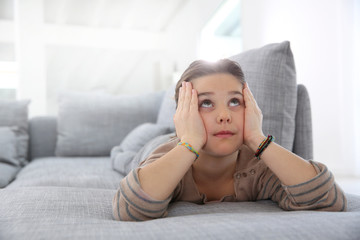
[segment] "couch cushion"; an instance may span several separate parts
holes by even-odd
[[[28,141],[29,137],[28,132],[28,106],[30,102],[29,100],[21,100],[17,101],[5,100],[0,100],[0,127],[12,127],[11,129],[13,130],[16,136],[16,162],[13,164],[20,165],[25,165],[27,161],[28,145]]]
[[[6,163],[4,162],[0,162],[0,188],[4,188],[5,187],[13,180],[20,169],[22,167],[18,166],[14,166],[13,164]]]
[[[113,148],[111,152],[111,157],[112,165],[113,169],[117,171],[122,174],[127,175],[131,171],[133,166],[132,161],[135,156],[144,145],[151,140],[161,135],[169,133],[171,131],[168,127],[152,123],[145,123],[140,125],[130,132],[124,139],[120,145]]]
[[[296,126],[295,137],[294,141],[293,152],[304,159],[311,160],[313,159],[313,147],[311,111],[309,95],[305,86],[299,83],[297,90],[297,99],[296,122]]]
[[[163,93],[152,93],[133,96],[113,96],[102,94],[68,92],[63,92],[59,97],[58,129],[58,133],[56,149],[56,156],[109,156],[112,148],[120,143],[127,134],[134,128],[140,124],[146,122],[155,122],[156,120]]]
[[[17,144],[16,136],[14,127],[0,127],[0,162],[3,162],[15,165],[15,166],[18,165],[17,155],[16,142]]]
[[[57,139],[57,116],[37,116],[29,119],[29,132],[31,141],[30,142],[30,160],[43,157],[55,156],[55,151]]]
[[[263,131],[265,135],[271,134],[275,137],[275,141],[291,151],[293,146],[295,131],[295,119],[297,99],[296,76],[294,61],[289,42],[281,42],[283,43],[270,44],[261,48],[255,49],[241,53],[229,58],[240,64],[245,75],[245,79],[248,83],[252,91],[263,114]],[[174,85],[167,90],[159,112],[157,123],[169,126],[174,129],[173,116],[175,114]]]
[[[9,184],[7,188],[27,187],[36,186],[48,186],[65,187],[88,188],[117,189],[119,182],[124,177],[111,168],[109,157],[49,157],[45,158],[35,159],[32,161],[21,170],[16,177],[16,180]]]
[[[136,152],[140,150],[145,144],[156,137],[160,135],[166,134],[170,131],[168,127],[152,123],[145,123],[140,125],[130,132],[124,139],[120,145],[119,148],[124,151],[132,151]]]
[[[7,186],[15,177],[20,168],[18,159],[17,158],[17,139],[16,132],[18,132],[18,127],[0,127],[0,188]]]
[[[175,130],[174,122],[173,121],[173,117],[175,113],[176,109],[175,98],[174,99],[175,92],[175,88],[175,84],[168,88],[162,101],[157,119],[157,124],[165,126],[173,130]]]
[[[232,202],[212,203],[201,205],[185,202],[177,202],[169,205],[169,217],[143,222],[126,222],[114,221],[112,217],[112,200],[117,190],[101,189],[84,189],[60,187],[30,187],[26,188],[0,189],[0,239],[85,239],[89,240],[96,239],[202,239],[358,239],[359,234],[360,206],[353,207],[352,202],[360,202],[360,196],[347,196],[349,203],[347,212],[296,211],[288,212],[282,210],[274,203],[269,200],[254,202]]]
[[[130,169],[134,169],[138,167],[142,161],[146,159],[156,148],[165,143],[169,141],[174,137],[176,136],[175,132],[172,132],[167,134],[161,135],[148,142],[143,148],[138,151],[138,152],[134,157],[132,161],[132,168]]]

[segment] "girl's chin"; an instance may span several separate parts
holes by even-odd
[[[201,150],[205,153],[212,156],[221,157],[230,155],[237,151],[238,151],[242,144],[240,145],[233,145],[229,146],[229,145],[224,146],[218,145],[220,146],[211,146],[205,145],[205,147]]]

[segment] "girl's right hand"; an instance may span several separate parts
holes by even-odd
[[[206,144],[207,136],[204,124],[199,112],[198,100],[197,91],[192,88],[192,84],[189,82],[183,82],[179,94],[178,105],[174,116],[174,120],[176,131],[177,136],[181,139],[182,142],[186,142],[190,144],[198,151]]]

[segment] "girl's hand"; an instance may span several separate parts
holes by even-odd
[[[178,104],[174,117],[174,121],[177,135],[181,140],[182,142],[186,142],[190,144],[198,151],[203,147],[206,142],[207,138],[206,132],[203,121],[199,113],[198,99],[196,90],[192,88],[192,84],[189,82],[183,82],[181,88],[180,88]]]
[[[257,103],[249,88],[246,82],[244,87],[243,92],[245,103],[245,109],[244,132],[244,143],[255,152],[261,142],[265,137],[262,131],[262,122],[263,116],[261,111],[257,104]]]

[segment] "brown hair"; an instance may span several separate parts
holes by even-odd
[[[179,89],[184,81],[189,82],[197,78],[204,76],[220,73],[227,73],[232,75],[237,78],[242,85],[245,85],[244,74],[240,66],[237,62],[227,59],[222,59],[215,62],[210,62],[202,60],[197,60],[191,63],[187,69],[184,72],[177,83],[175,89],[175,96],[176,106],[177,106],[179,94]]]

